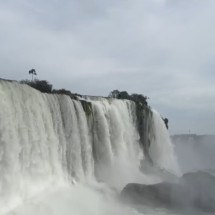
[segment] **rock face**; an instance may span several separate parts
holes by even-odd
[[[208,212],[215,212],[215,177],[214,177],[208,173],[202,172],[197,172],[195,173],[188,173],[182,176],[178,181],[173,183],[165,182],[157,184],[149,185],[136,184],[132,183],[127,185],[121,192],[121,197],[125,200],[130,202],[134,204],[146,204],[161,207],[159,206],[170,208],[185,208],[183,209],[192,208],[196,208],[196,209]]]

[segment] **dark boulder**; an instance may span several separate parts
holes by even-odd
[[[123,189],[121,193],[121,197],[125,200],[130,202],[134,204],[146,204],[155,206],[160,207],[184,209],[192,208],[208,212],[215,212],[215,177],[214,177],[208,173],[202,172],[197,172],[195,173],[188,173],[179,178],[177,182],[172,183],[168,182],[164,182],[157,184],[149,185],[137,184],[133,183],[129,184]]]

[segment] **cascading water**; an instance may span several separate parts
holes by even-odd
[[[152,121],[152,128],[150,134],[149,132],[150,138],[150,142],[149,153],[150,157],[155,165],[162,169],[174,174],[179,175],[180,175],[180,173],[178,163],[176,157],[174,153],[174,149],[169,135],[165,125],[162,119],[157,111],[153,110],[152,109],[153,114]]]
[[[140,170],[140,161],[144,159],[144,155],[137,126],[137,122],[136,107],[134,102],[122,100],[98,98],[97,100],[89,100],[89,113],[86,113],[80,100],[72,100],[69,96],[63,95],[54,95],[44,94],[25,85],[21,85],[15,82],[0,81],[0,176],[0,214],[4,214],[13,207],[34,196],[46,189],[77,181],[81,183],[90,183],[94,181],[100,181],[120,190],[129,182],[150,183],[150,178],[145,177]],[[153,112],[153,118],[151,128],[151,142],[149,153],[153,162],[162,168],[169,170],[173,170],[176,166],[170,166],[168,162],[174,163],[174,154],[169,141],[166,137],[168,134],[161,119],[157,113]],[[161,139],[161,146],[159,140]]]

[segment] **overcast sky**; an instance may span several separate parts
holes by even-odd
[[[130,93],[140,93],[150,97],[149,104],[170,120],[170,134],[185,133],[189,132],[201,134],[208,133],[215,134],[215,18],[215,0],[209,0],[86,0],[1,0],[0,5],[0,77],[10,79],[29,79],[28,71],[32,68],[36,69],[39,79],[45,79],[54,85],[54,88],[65,88],[81,94],[98,95],[108,95],[113,89],[126,90]]]

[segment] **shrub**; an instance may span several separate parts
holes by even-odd
[[[130,95],[125,91],[113,90],[109,95],[109,97],[114,98],[121,99],[125,99],[133,101],[137,103],[141,103],[147,106],[148,105],[147,100],[149,98],[141,94],[134,94]]]
[[[49,81],[43,80],[37,80],[37,79],[33,81],[25,80],[20,81],[21,84],[26,84],[44,93],[52,93],[52,85],[47,82]]]
[[[77,95],[72,93],[71,92],[71,91],[65,89],[61,89],[57,90],[55,88],[52,92],[52,93],[57,94],[62,94],[70,96],[70,98],[78,100],[77,99]]]

